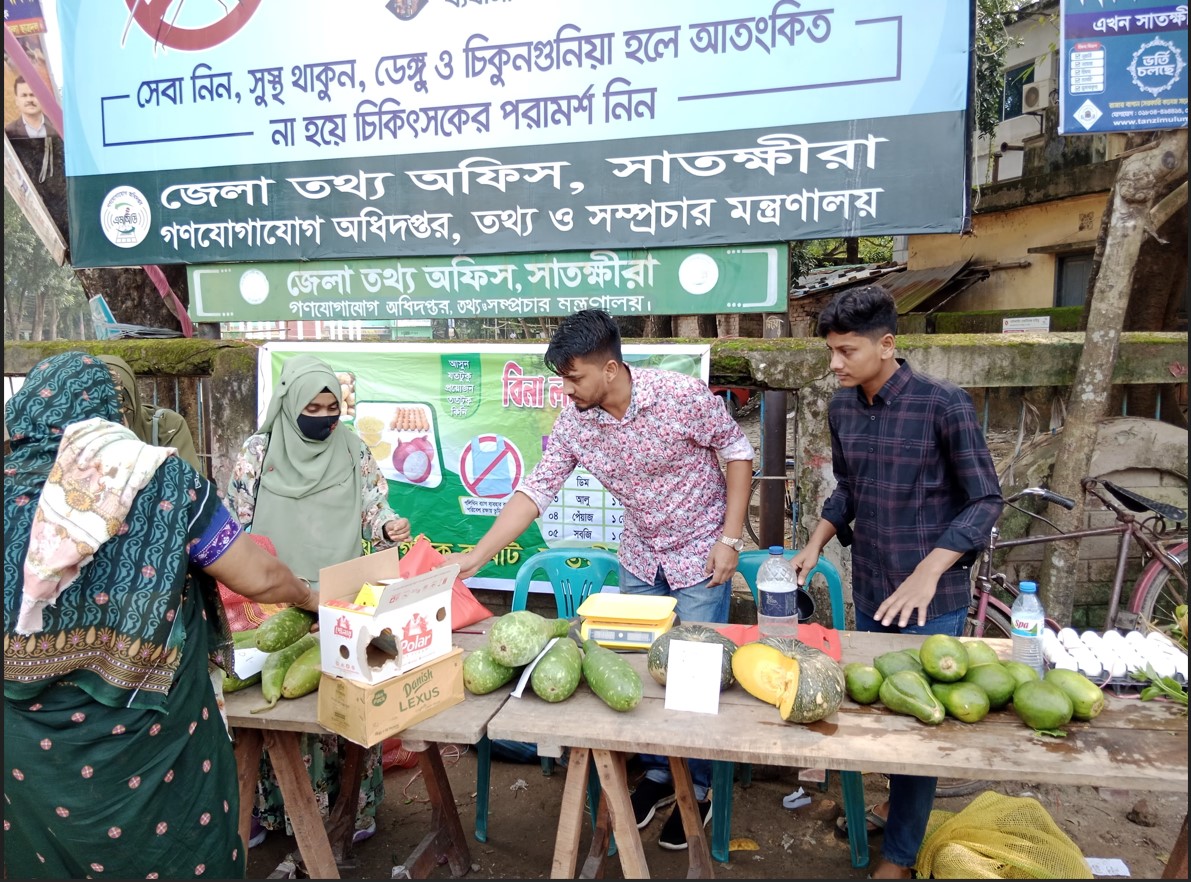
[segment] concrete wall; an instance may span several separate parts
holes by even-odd
[[[969,257],[980,264],[1012,264],[1020,261],[1027,265],[994,270],[986,280],[971,287],[946,303],[949,311],[1050,307],[1054,305],[1057,259],[1054,253],[1031,253],[1030,248],[1067,246],[1095,242],[1107,203],[1107,193],[1095,193],[1075,198],[974,215],[971,235],[922,235],[909,237],[909,270],[946,265]]]

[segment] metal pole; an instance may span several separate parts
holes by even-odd
[[[785,527],[784,487],[786,451],[786,418],[788,393],[783,390],[762,392],[761,474],[763,478],[760,490],[760,515],[759,536],[762,547],[784,545]],[[787,337],[790,333],[787,314],[765,315],[763,338]]]

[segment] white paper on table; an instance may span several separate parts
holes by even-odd
[[[246,679],[262,671],[269,654],[253,647],[235,649],[234,656],[234,670],[237,677],[241,679]]]
[[[1085,859],[1093,875],[1098,876],[1122,876],[1127,877],[1131,876],[1128,866],[1120,858],[1095,858],[1089,857]]]
[[[682,640],[674,640],[670,642],[664,705],[666,709],[701,713],[718,714],[722,665],[723,646],[717,643],[699,643]]]
[[[555,637],[550,639],[540,653],[531,662],[526,665],[518,682],[515,688],[511,693],[512,697],[520,698],[526,685],[528,684],[532,671],[537,664],[546,653],[560,638]]]

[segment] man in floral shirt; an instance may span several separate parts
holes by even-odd
[[[493,525],[471,551],[447,558],[461,567],[460,577],[470,577],[545,511],[576,467],[586,467],[624,507],[625,519],[619,548],[621,592],[674,596],[680,621],[727,622],[732,577],[744,542],[740,539],[751,484],[753,447],[721,403],[701,380],[672,371],[629,367],[622,360],[620,332],[611,316],[600,310],[583,310],[562,321],[545,354],[546,365],[563,379],[569,402],[555,422],[542,459],[509,500]],[[665,757],[642,756],[648,772],[632,797],[639,828],[649,824],[658,809],[675,801]],[[704,824],[711,818],[710,761],[694,760],[689,764]],[[679,812],[673,811],[658,840],[661,847],[678,850],[688,847]]]

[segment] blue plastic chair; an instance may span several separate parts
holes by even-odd
[[[558,618],[576,618],[578,608],[587,597],[602,590],[611,576],[614,584],[619,581],[619,563],[616,554],[605,549],[576,547],[546,549],[529,557],[521,565],[516,576],[511,611],[526,609],[530,585],[536,575],[544,573],[554,590]],[[491,761],[491,740],[485,735],[477,745],[477,790],[475,836],[478,841],[486,842],[490,791]],[[588,789],[592,816],[594,824],[599,798],[599,784],[593,769],[589,777]],[[553,774],[554,760],[550,757],[541,757],[543,775]]]
[[[869,861],[869,854],[862,774],[854,771],[843,771],[840,775],[853,867],[865,867]],[[713,788],[716,800],[716,809],[712,817],[712,836],[711,851],[714,859],[726,862],[729,858],[730,822],[734,772],[734,763],[726,761],[716,761],[713,765]],[[816,575],[821,576],[826,583],[831,604],[831,621],[833,629],[844,630],[846,625],[842,581],[838,571],[826,558],[822,557],[806,577],[803,586],[809,586]],[[759,600],[756,579],[760,566],[769,556],[769,552],[763,549],[742,552],[739,557],[737,568],[749,587],[755,603]],[[751,775],[751,765],[742,770],[742,778],[746,784]],[[789,560],[797,554],[796,550],[786,549],[782,554]]]

